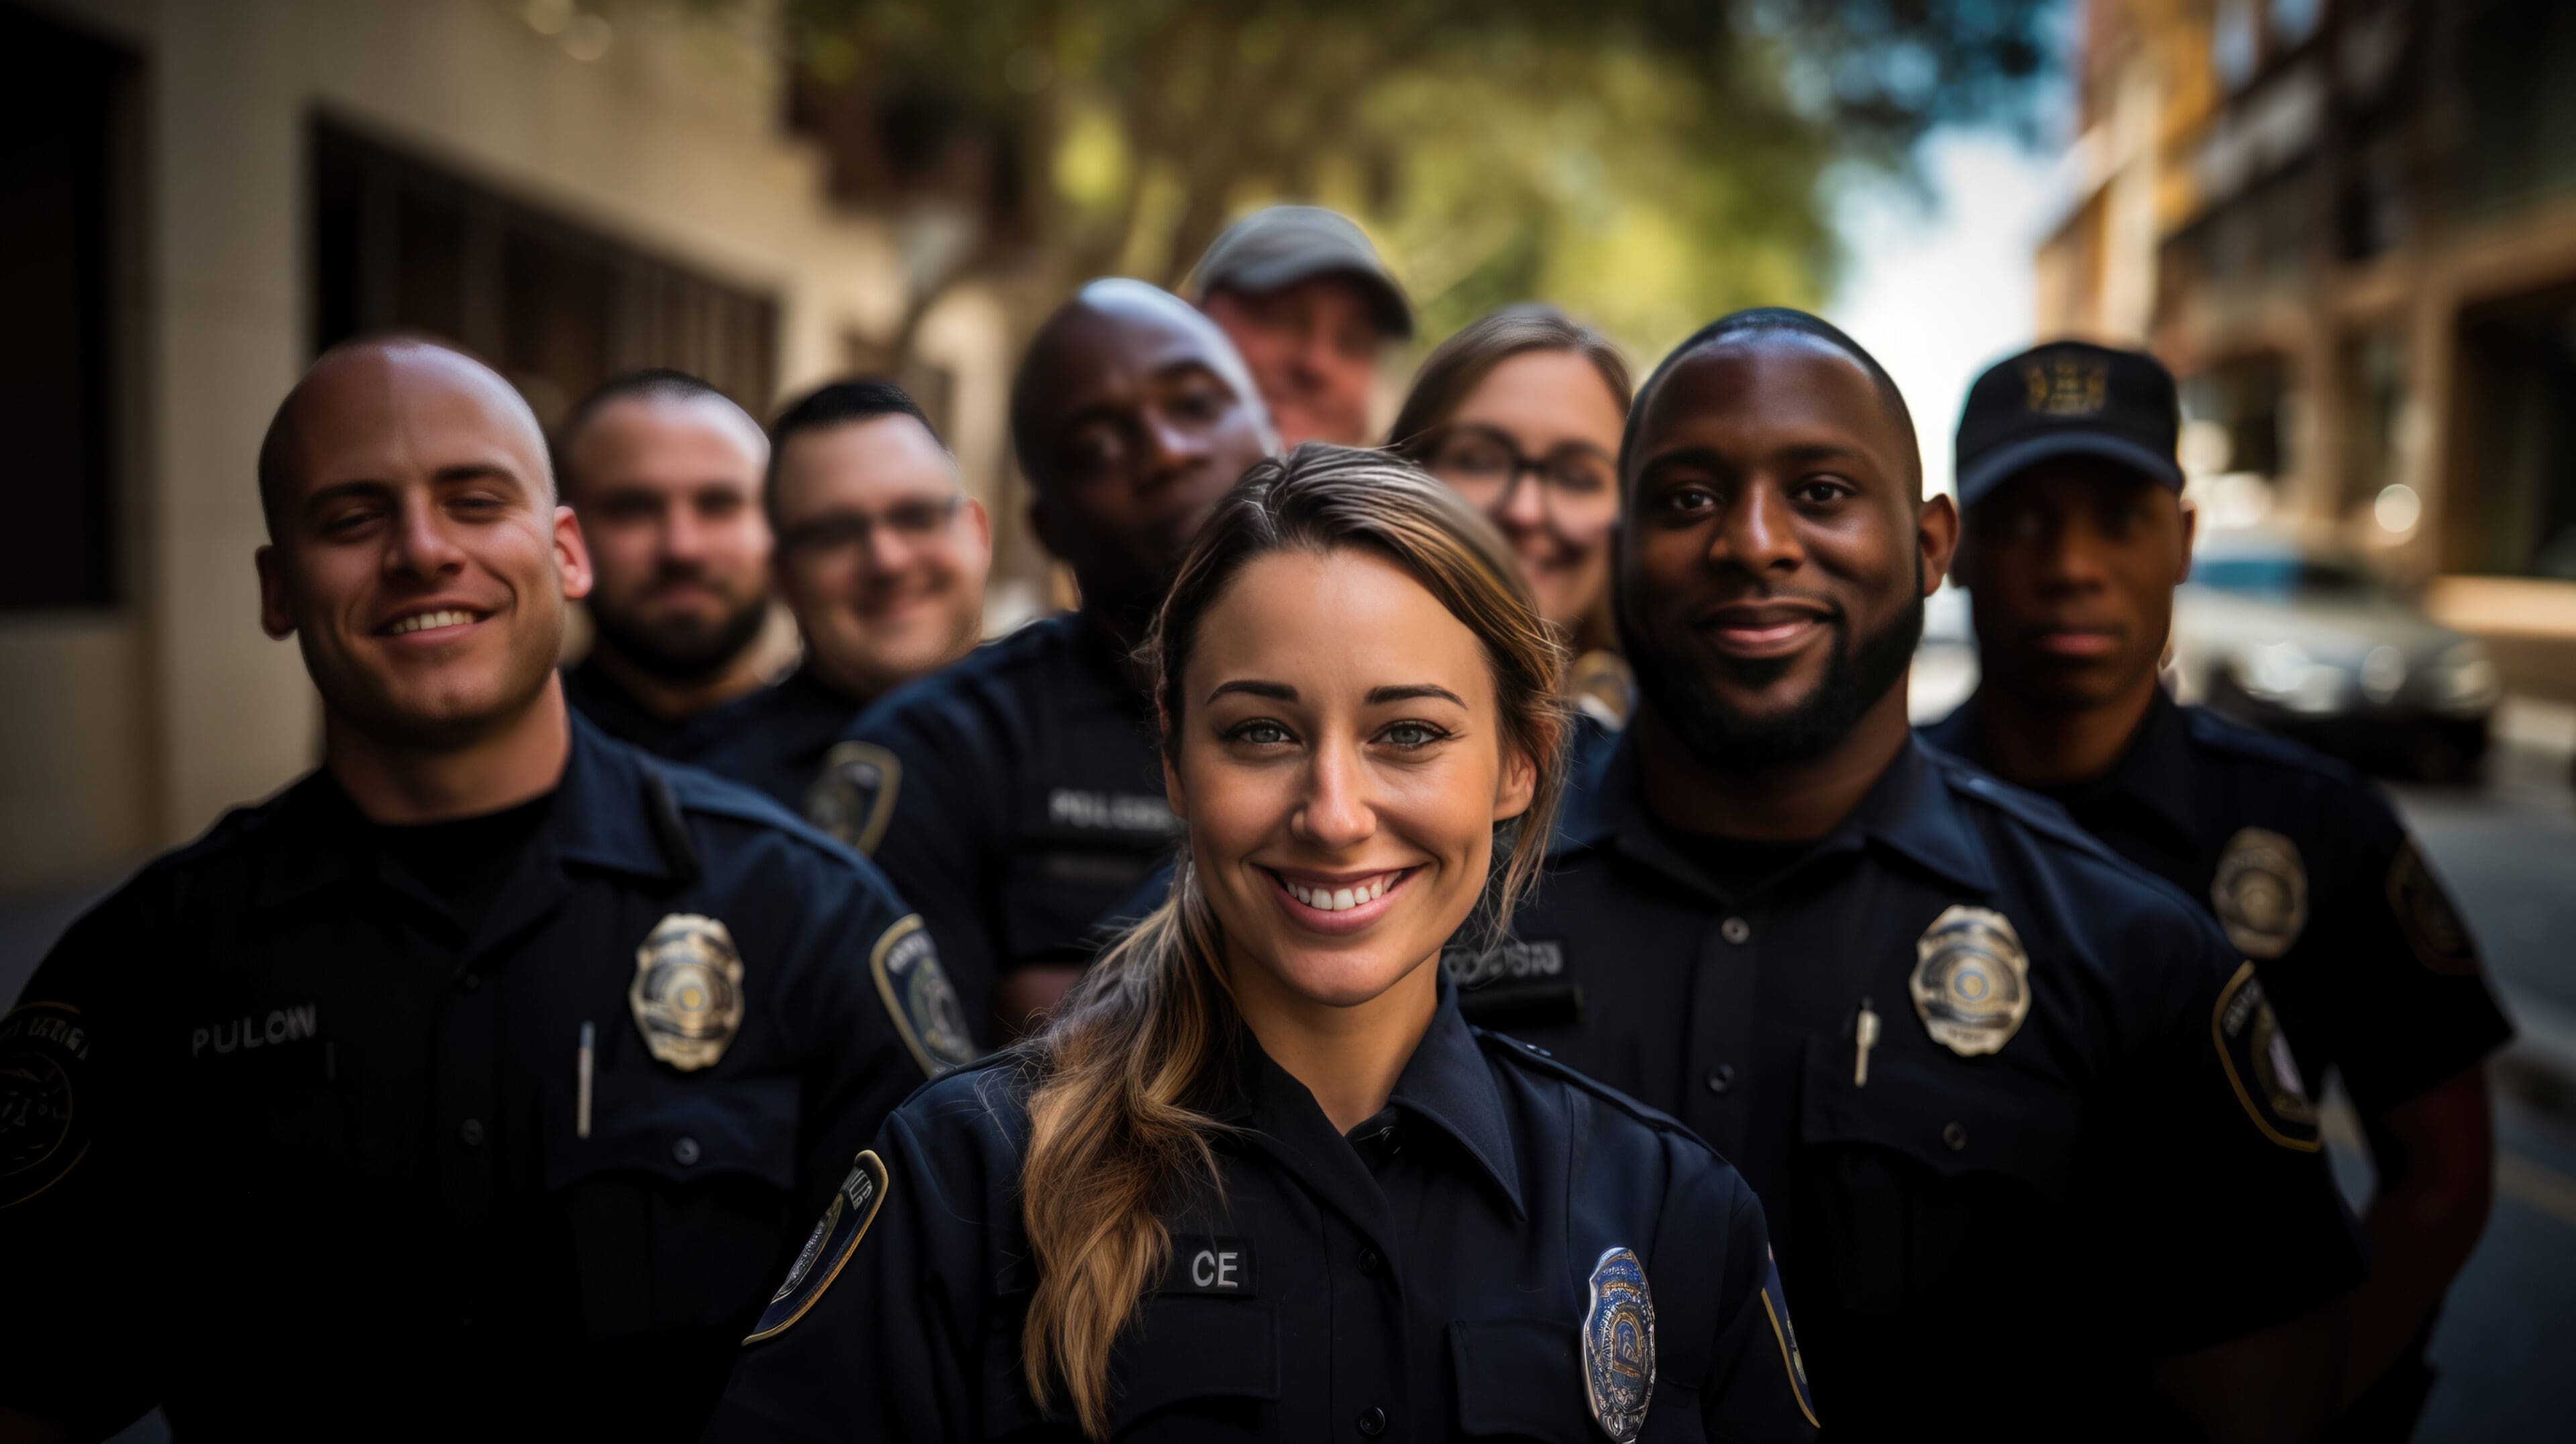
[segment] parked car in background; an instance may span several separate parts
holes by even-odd
[[[2168,679],[2177,694],[2295,737],[2370,770],[2447,780],[2473,776],[2488,746],[2489,718],[2501,695],[2500,673],[2479,643],[2430,620],[2410,595],[2349,552],[2296,535],[2250,529],[2207,534],[2196,549],[2189,583],[2177,592]]]

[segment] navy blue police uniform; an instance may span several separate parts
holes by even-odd
[[[1216,1112],[1219,1188],[1168,1213],[1169,1263],[1112,1352],[1112,1439],[1429,1439],[1797,1440],[1814,1437],[1796,1335],[1766,1248],[1762,1207],[1733,1171],[1681,1125],[1507,1039],[1467,1026],[1444,985],[1441,1004],[1382,1112],[1343,1135],[1304,1088],[1242,1032]],[[710,1432],[711,1440],[1080,1438],[1067,1413],[1034,1404],[1022,1378],[1020,1336],[1034,1278],[1018,1200],[1028,1081],[1009,1054],[923,1089],[887,1125],[761,1320]]]
[[[975,650],[953,665],[890,694],[860,715],[815,786],[835,795],[872,856],[924,917],[979,1040],[987,1027],[995,978],[1016,966],[1086,959],[1089,926],[1134,895],[1171,849],[1180,829],[1165,799],[1148,702],[1104,631],[1077,613],[1038,621]]]
[[[742,789],[611,742],[575,719],[568,765],[551,795],[499,815],[421,829],[371,826],[327,773],[316,773],[153,864],[66,933],[0,1028],[0,1250],[11,1278],[0,1318],[0,1405],[107,1433],[158,1403],[182,1437],[361,1437],[494,1429],[622,1439],[693,1438],[720,1392],[740,1340],[812,1218],[897,1102],[967,1050],[927,936],[871,866]]]
[[[2322,1165],[2314,1113],[2273,1045],[2279,1031],[2249,964],[2188,901],[2087,839],[2057,808],[1911,741],[1842,824],[1812,844],[1746,850],[1668,832],[1647,811],[1634,737],[1600,740],[1584,759],[1544,877],[1505,948],[1446,955],[1465,1012],[1679,1116],[1738,1166],[1765,1203],[1782,1269],[1809,1335],[1819,1413],[1836,1439],[1974,1430],[1986,1437],[2152,1437],[2177,1424],[2142,1386],[2145,1363],[2284,1322],[2332,1299],[2360,1278],[2359,1244]]]
[[[2119,855],[2175,885],[2214,917],[2237,949],[2253,960],[2281,1023],[2297,1075],[2314,1087],[2334,1072],[2349,1091],[2384,1165],[2402,1168],[2375,1120],[2481,1061],[2513,1033],[2485,983],[2471,933],[2386,798],[2341,762],[2206,709],[2179,705],[2159,688],[2131,742],[2108,771],[2087,784],[2042,790]],[[1923,734],[1939,748],[1976,763],[1981,757],[1973,699]],[[2390,1386],[2418,1403],[2431,1378],[2418,1348],[2392,1372]]]
[[[850,846],[872,844],[859,830],[848,779],[825,763],[864,705],[825,684],[808,669],[801,668],[783,680],[724,708],[722,729],[692,757],[692,764],[750,787]]]
[[[674,722],[655,714],[608,674],[594,655],[560,671],[564,691],[568,704],[607,736],[666,760],[703,765],[703,758],[731,735],[744,708],[762,692],[733,700],[691,718]]]

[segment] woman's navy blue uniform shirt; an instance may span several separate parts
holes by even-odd
[[[0,1027],[0,1252],[10,1277],[0,1321],[0,1404],[106,1431],[161,1403],[183,1437],[362,1437],[465,1426],[614,1438],[694,1437],[764,1296],[858,1148],[959,1041],[915,1000],[940,990],[919,926],[871,866],[742,789],[608,741],[576,718],[567,768],[540,821],[468,918],[401,865],[327,774],[315,774],[154,864],[72,928]],[[655,1019],[683,1062],[663,1062],[643,1029]],[[587,1119],[580,1076],[584,1027],[594,1043]],[[714,980],[729,956],[741,966],[733,992]]]
[[[2358,1243],[2321,1160],[2314,1114],[2271,1045],[2279,1033],[2250,967],[2190,901],[2090,841],[2055,807],[1911,741],[1843,825],[1740,896],[1721,891],[1647,812],[1633,732],[1584,757],[1545,875],[1504,950],[1449,956],[1463,1011],[1679,1116],[1736,1164],[1761,1198],[1810,1349],[1819,1410],[1838,1439],[1976,1430],[1992,1437],[2123,1437],[2164,1428],[2142,1378],[2146,1363],[2286,1321],[2332,1299],[2360,1278]]]
[[[986,1033],[994,978],[1018,965],[1088,959],[1088,927],[1132,895],[1169,851],[1179,830],[1166,802],[1148,703],[1097,626],[1074,613],[1035,622],[882,699],[859,717],[826,770],[839,772],[866,849],[926,920],[979,1040]]]
[[[1653,1311],[1653,1378],[1640,1437],[1649,1440],[1798,1440],[1812,1437],[1792,1328],[1766,1250],[1762,1209],[1732,1169],[1678,1124],[1508,1040],[1467,1027],[1444,986],[1442,1004],[1383,1112],[1344,1137],[1301,1085],[1244,1037],[1219,1152],[1223,1201],[1202,1198],[1171,1219],[1170,1266],[1115,1345],[1114,1439],[1601,1439],[1586,1393],[1583,1335],[1596,1263],[1624,1247],[1641,1263]],[[747,1348],[709,1437],[719,1440],[886,1438],[916,1441],[1079,1437],[1065,1413],[1039,1410],[1022,1382],[1021,1328],[1034,1279],[1018,1204],[1027,1083],[1009,1056],[924,1088],[886,1125],[854,1190],[883,1205],[846,1246],[820,1246],[762,1322],[794,1321]]]

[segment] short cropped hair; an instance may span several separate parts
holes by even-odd
[[[769,427],[771,448],[763,500],[773,531],[780,525],[778,491],[781,462],[789,440],[796,434],[893,415],[910,416],[944,452],[950,448],[916,400],[892,381],[874,378],[855,378],[829,382],[787,405]]]
[[[1923,480],[1919,442],[1909,409],[1896,382],[1876,358],[1851,337],[1820,317],[1788,307],[1760,307],[1735,312],[1709,323],[1670,352],[1635,394],[1623,435],[1620,462],[1623,487],[1633,465],[1637,432],[1652,397],[1675,365],[1704,348],[1743,336],[1785,333],[1806,335],[1823,341],[1850,357],[1871,379],[1887,418],[1896,426],[1903,443],[1909,479],[1919,501]]]
[[[551,459],[560,484],[573,478],[570,460],[580,438],[599,413],[613,405],[630,400],[682,403],[708,398],[741,410],[731,398],[703,378],[674,368],[648,367],[611,376],[582,397],[567,413],[555,431]],[[757,431],[757,425],[745,412],[743,419]]]

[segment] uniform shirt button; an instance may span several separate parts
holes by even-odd
[[[673,1144],[672,1155],[675,1162],[683,1166],[692,1166],[702,1157],[699,1143],[693,1137],[683,1136]]]
[[[479,1119],[469,1117],[463,1120],[459,1127],[459,1139],[468,1148],[478,1147],[484,1138],[484,1129]]]
[[[1710,1093],[1722,1095],[1727,1092],[1731,1087],[1735,1072],[1732,1066],[1721,1064],[1710,1071],[1705,1077],[1705,1085]]]
[[[1379,1273],[1383,1266],[1383,1258],[1375,1249],[1363,1250],[1358,1260],[1358,1267],[1364,1275],[1373,1277]]]
[[[1945,1125],[1941,1134],[1942,1142],[1947,1149],[1954,1152],[1963,1150],[1967,1142],[1967,1132],[1961,1123],[1954,1121]]]
[[[1383,1408],[1371,1407],[1358,1416],[1356,1423],[1359,1433],[1366,1437],[1377,1438],[1386,1432],[1388,1420]]]
[[[1751,931],[1749,925],[1742,917],[1731,916],[1723,920],[1720,926],[1721,937],[1730,944],[1741,945],[1749,939]]]

